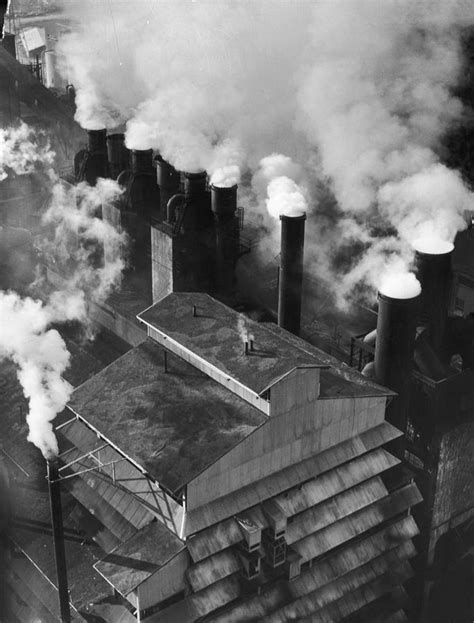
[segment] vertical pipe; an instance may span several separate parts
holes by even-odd
[[[109,171],[112,179],[117,179],[120,173],[129,167],[129,152],[125,145],[125,137],[123,133],[115,133],[107,136],[107,151],[109,167]]]
[[[222,293],[227,293],[232,291],[235,280],[235,268],[237,257],[236,249],[237,251],[236,239],[238,235],[237,226],[235,216],[237,208],[237,185],[230,187],[221,187],[211,186],[211,208],[214,215],[215,224],[216,246],[216,264],[217,284],[218,290]]]
[[[304,244],[306,214],[298,216],[281,215],[281,257],[279,273],[278,294],[278,325],[298,336],[300,332],[302,291]]]
[[[133,173],[152,173],[152,169],[153,165],[152,163],[153,149],[148,149],[146,150],[132,150],[131,155],[131,168]]]
[[[55,457],[47,460],[47,476],[49,488],[52,527],[55,556],[59,601],[60,615],[62,623],[70,623],[71,619],[70,616],[65,548],[60,487],[59,474],[58,459]]]
[[[430,343],[437,354],[442,356],[448,315],[451,280],[451,264],[452,250],[444,253],[435,254],[427,253],[416,250],[415,259],[417,276],[422,288],[419,316],[421,322],[427,326]]]
[[[374,361],[376,381],[398,394],[387,407],[387,419],[402,432],[406,431],[410,390],[411,376],[419,300],[419,296],[411,298],[399,299],[393,298],[379,292],[378,301],[377,335]]]
[[[162,216],[166,219],[167,211],[167,205],[172,196],[178,193],[180,188],[180,175],[178,171],[160,156],[158,154],[155,158],[157,177],[157,181],[160,191],[160,208]]]
[[[97,130],[87,130],[88,138],[88,150],[90,154],[106,154],[107,152],[106,137],[107,133],[106,129],[101,129]]]
[[[195,173],[184,172],[184,192],[186,200],[186,208],[184,224],[185,230],[202,230],[208,227],[211,216],[209,199],[209,195],[207,191],[207,173],[203,171]]]

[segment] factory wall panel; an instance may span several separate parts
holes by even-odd
[[[272,417],[229,452],[187,485],[187,509],[191,510],[218,498],[313,455],[371,428],[376,426],[384,421],[385,397],[322,399],[305,403],[304,397],[299,397],[297,406],[280,415]],[[272,390],[272,404],[276,396]]]
[[[185,589],[185,572],[190,564],[190,558],[187,551],[183,550],[175,556],[166,564],[141,584],[137,588],[139,609],[143,610],[161,602],[182,591]]]
[[[173,238],[169,235],[154,227],[151,227],[152,276],[152,296],[153,304],[161,300],[173,291]]]

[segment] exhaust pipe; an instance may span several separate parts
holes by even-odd
[[[186,203],[186,208],[184,222],[185,229],[190,230],[201,230],[207,228],[212,217],[210,207],[209,194],[207,190],[207,173],[204,171],[194,173],[184,172],[184,191]]]
[[[237,259],[239,242],[237,220],[236,222],[237,200],[237,185],[230,187],[218,187],[213,185],[211,188],[211,209],[214,215],[215,224],[216,246],[217,284],[218,290],[222,293],[230,292],[233,288],[235,280],[235,267]]]
[[[88,150],[91,155],[99,154],[104,155],[107,153],[107,146],[106,142],[107,138],[107,132],[105,128],[98,130],[87,130],[88,138]]]
[[[152,159],[153,153],[153,149],[148,149],[146,150],[132,150],[131,155],[131,169],[134,174],[140,173],[144,173],[148,174],[152,173],[153,163]]]
[[[375,350],[375,378],[378,383],[390,389],[399,395],[390,402],[387,408],[387,420],[402,431],[406,432],[411,379],[411,374],[413,363],[415,339],[419,302],[420,296],[401,299],[393,298],[379,292],[378,298],[377,336]]]
[[[78,182],[86,182],[93,187],[96,183],[98,178],[108,178],[108,172],[107,148],[106,137],[106,129],[98,130],[87,130],[88,138],[88,145],[86,150],[81,150],[75,155],[74,162],[75,175]]]
[[[159,155],[154,158],[156,165],[157,181],[160,191],[160,211],[164,218],[167,214],[167,206],[170,199],[179,192],[180,186],[180,176],[179,172]]]
[[[453,247],[449,250],[440,254],[422,252],[416,249],[415,259],[417,276],[422,288],[419,320],[427,327],[429,340],[436,353],[443,359],[444,344],[447,324],[451,281],[451,262]]]
[[[125,146],[125,136],[121,133],[117,133],[115,134],[111,134],[107,136],[107,151],[109,167],[109,172],[112,179],[116,180],[121,172],[125,170],[129,167],[129,151]]]
[[[279,326],[297,335],[300,333],[302,290],[304,242],[306,214],[297,216],[280,215],[281,225],[281,254],[279,274],[278,305],[278,322]]]
[[[49,489],[52,528],[58,588],[60,616],[62,623],[70,623],[71,619],[70,615],[65,548],[60,487],[59,474],[58,459],[55,457],[47,460],[47,477]]]

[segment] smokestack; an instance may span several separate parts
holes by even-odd
[[[127,169],[129,165],[130,156],[129,151],[125,146],[125,137],[123,133],[115,133],[107,136],[107,151],[109,167],[109,172],[112,179],[116,180],[121,172]]]
[[[215,223],[216,247],[217,279],[217,286],[219,291],[223,293],[232,291],[235,279],[235,266],[237,258],[238,246],[238,230],[236,218],[237,202],[237,185],[230,187],[218,187],[213,185],[211,188],[211,208],[214,215]]]
[[[300,332],[303,267],[304,242],[306,213],[298,216],[280,215],[281,225],[281,254],[279,276],[278,309],[278,325],[298,336]]]
[[[375,375],[376,381],[394,391],[399,395],[387,406],[387,419],[404,433],[406,428],[415,338],[419,302],[420,296],[409,298],[393,298],[379,292],[378,299],[378,312],[375,354]]]
[[[186,202],[186,210],[184,224],[186,230],[199,230],[206,229],[212,216],[210,208],[209,194],[207,190],[207,173],[204,171],[194,173],[184,172],[184,191]]]
[[[57,458],[55,457],[47,460],[47,476],[49,488],[51,517],[54,547],[59,598],[59,602],[60,616],[62,623],[70,623],[71,619],[70,616],[65,548],[61,499],[58,462]]]
[[[164,218],[166,218],[168,203],[172,196],[179,192],[180,184],[180,176],[179,172],[159,155],[154,158],[156,165],[157,177],[157,181],[160,191],[160,211]]]
[[[106,129],[102,129],[98,130],[87,130],[88,138],[88,150],[90,154],[94,155],[98,154],[105,155],[107,152],[107,146],[106,142],[107,138],[107,133]]]
[[[153,162],[152,158],[153,154],[152,148],[147,150],[132,150],[131,155],[131,165],[132,173],[145,173],[149,174],[152,172]]]
[[[451,280],[451,259],[453,247],[449,245],[443,253],[431,253],[416,249],[415,259],[417,276],[422,288],[419,316],[420,321],[427,327],[429,340],[435,352],[443,358],[442,354],[444,343],[448,314]]]

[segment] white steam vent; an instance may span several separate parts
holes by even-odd
[[[421,292],[421,285],[414,273],[409,272],[390,275],[384,277],[380,284],[379,290],[381,294],[396,299],[410,299],[418,296]]]

